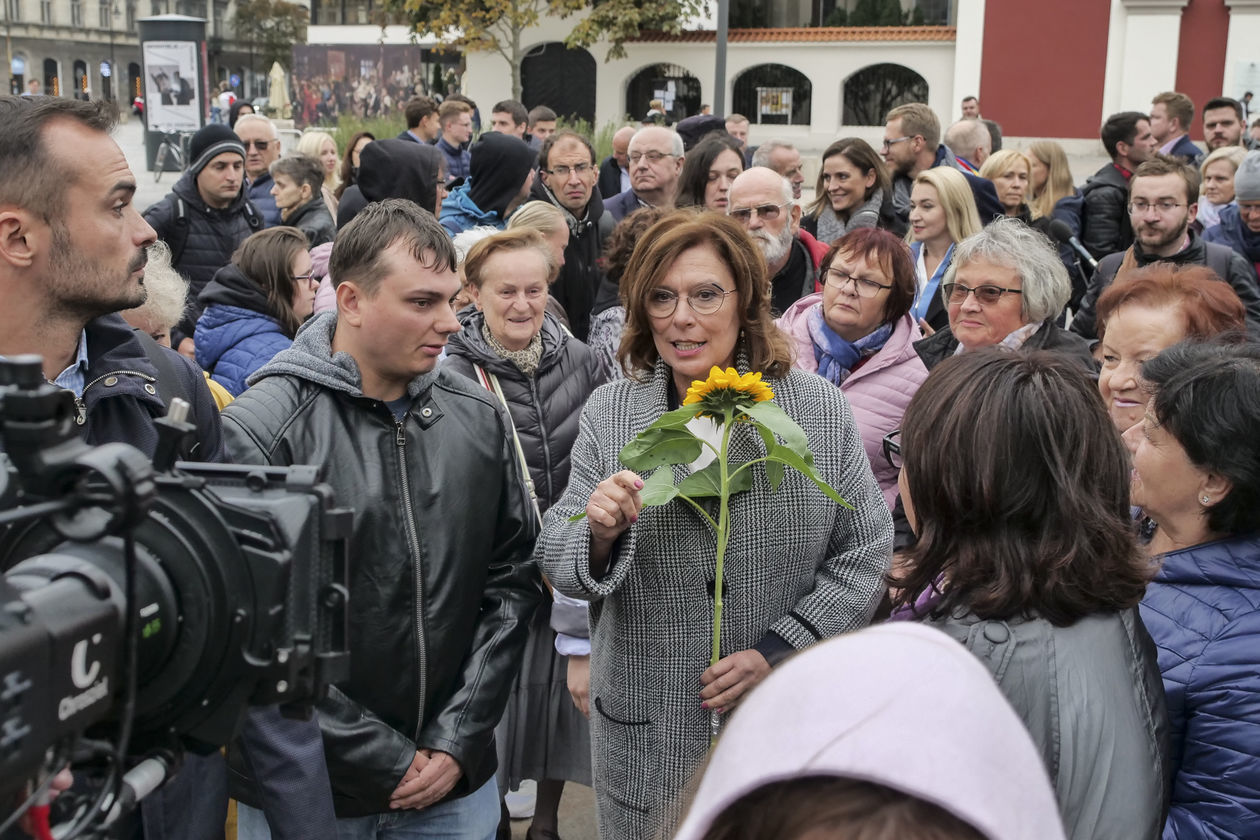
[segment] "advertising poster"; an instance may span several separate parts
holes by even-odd
[[[167,42],[149,41],[144,44],[145,103],[148,113],[148,125],[151,130],[166,131],[196,131],[201,125],[199,117],[201,105],[198,92],[200,85],[197,70],[197,41]]]

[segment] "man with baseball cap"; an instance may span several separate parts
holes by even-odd
[[[189,148],[191,164],[166,197],[149,207],[142,215],[172,251],[172,264],[190,283],[189,305],[184,318],[172,332],[172,346],[190,357],[193,353],[193,332],[200,310],[196,303],[198,295],[217,270],[228,264],[232,254],[241,242],[264,225],[261,215],[244,193],[246,150],[237,134],[225,126],[211,123],[193,135]]]

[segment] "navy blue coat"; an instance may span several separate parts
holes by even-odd
[[[1141,605],[1141,615],[1157,647],[1171,727],[1170,762],[1173,772],[1171,807],[1163,837],[1170,839],[1255,837],[1260,829],[1260,689],[1260,533],[1168,553]]]

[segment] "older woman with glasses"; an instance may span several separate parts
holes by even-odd
[[[219,270],[197,298],[204,309],[196,325],[196,362],[235,397],[246,389],[248,377],[281,351],[289,347],[299,327],[312,313],[319,280],[314,273],[305,234],[296,228],[283,226],[257,232],[244,241],[233,255],[230,264]]]
[[[621,283],[628,316],[619,356],[632,376],[597,389],[583,410],[566,494],[547,512],[536,556],[557,591],[591,602],[590,707],[599,834],[605,840],[670,836],[682,810],[688,785],[709,751],[711,710],[729,711],[790,652],[868,624],[879,597],[892,550],[890,513],[863,453],[860,435],[842,391],[817,377],[791,368],[791,345],[771,320],[764,258],[738,222],[726,216],[679,211],[660,220],[639,239]],[[704,379],[712,366],[762,372],[779,405],[805,431],[818,471],[853,507],[837,506],[797,472],[790,470],[775,493],[759,466],[750,489],[731,498],[732,532],[727,546],[721,659],[710,668],[716,545],[710,526],[681,498],[645,509],[640,494],[645,477],[622,468],[618,452],[656,419],[680,405],[693,380]],[[740,424],[732,435],[732,451],[749,460],[765,453],[765,444],[753,429]],[[704,458],[673,469],[678,479],[708,464]],[[713,436],[712,421],[700,417],[691,421],[698,435]]]
[[[953,263],[942,282],[940,293],[948,314],[949,326],[916,343],[916,350],[929,370],[952,355],[997,345],[1009,349],[1048,349],[1065,354],[1091,373],[1097,371],[1087,340],[1061,329],[1054,322],[1070,298],[1071,286],[1063,263],[1046,238],[1017,219],[998,219],[957,246]]]
[[[862,436],[866,453],[890,509],[897,495],[897,473],[881,455],[881,443],[886,434],[898,427],[907,404],[928,373],[913,347],[922,334],[909,313],[914,296],[914,270],[907,245],[892,233],[874,228],[859,228],[838,239],[824,258],[819,270],[824,283],[823,291],[801,299],[780,318],[777,324],[796,341],[796,368],[821,375],[845,392]]]

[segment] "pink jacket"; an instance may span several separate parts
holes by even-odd
[[[921,331],[908,314],[897,322],[888,341],[882,349],[850,375],[840,387],[850,403],[872,470],[891,509],[896,499],[898,475],[883,456],[882,441],[886,434],[900,427],[902,417],[910,400],[929,373],[913,348],[913,342],[922,338]],[[807,315],[810,309],[821,304],[822,292],[797,300],[776,323],[793,340],[796,356],[795,367],[806,372],[817,373],[817,363],[807,324]]]

